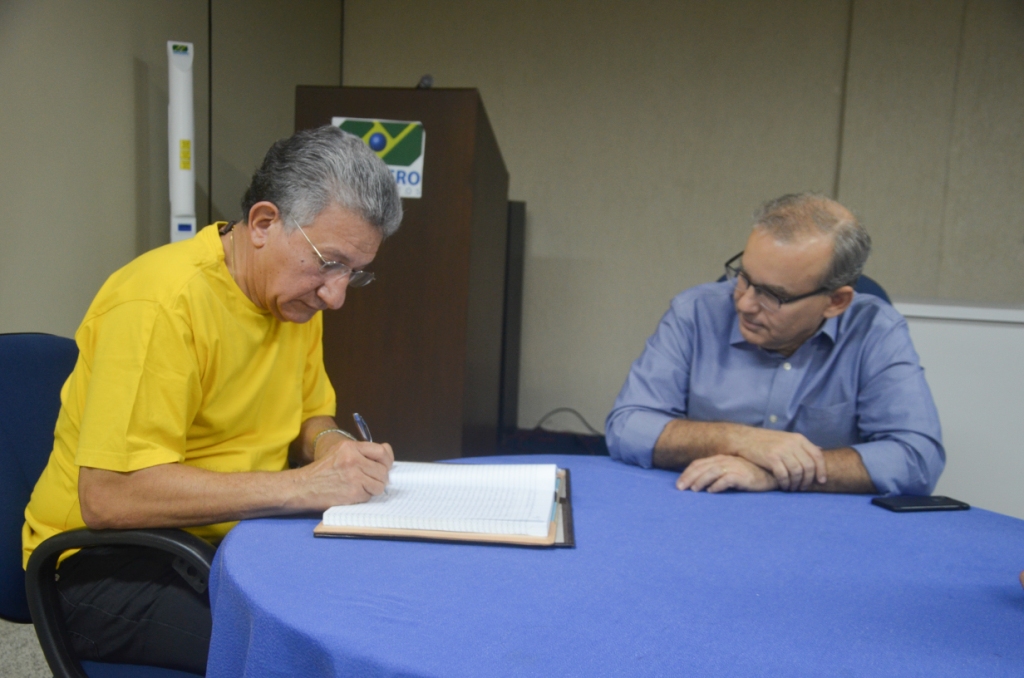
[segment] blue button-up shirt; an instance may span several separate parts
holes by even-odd
[[[858,451],[876,488],[883,494],[930,494],[946,464],[938,414],[903,317],[887,303],[871,295],[858,294],[843,315],[829,319],[789,357],[751,345],[742,336],[732,297],[733,281],[701,285],[678,294],[633,366],[606,422],[608,448],[615,459],[651,468],[653,447],[665,426],[674,418],[714,422],[730,422],[783,431],[799,432],[824,450],[850,446]]]

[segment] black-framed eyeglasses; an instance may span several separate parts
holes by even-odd
[[[777,311],[784,305],[822,294],[830,294],[833,290],[826,287],[821,287],[811,292],[791,297],[779,294],[761,285],[753,283],[742,268],[742,260],[743,252],[739,252],[724,264],[727,279],[736,281],[736,293],[742,296],[748,288],[753,288],[755,297],[763,309],[770,311]]]
[[[320,261],[319,270],[325,281],[332,282],[348,277],[348,286],[353,287],[362,287],[371,283],[375,279],[375,275],[372,271],[355,270],[343,262],[327,261],[305,233],[301,226],[297,226],[299,230],[313,249]]]

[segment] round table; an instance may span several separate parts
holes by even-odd
[[[759,676],[1018,676],[1024,673],[1024,595],[1016,576],[1024,566],[1024,521],[981,510],[900,515],[872,506],[866,496],[771,493],[708,494],[676,491],[674,473],[628,466],[604,457],[532,456],[465,459],[469,463],[555,463],[571,469],[576,548],[548,549],[402,541],[313,538],[318,516],[245,521],[230,532],[218,551],[210,583],[214,625],[207,676]]]

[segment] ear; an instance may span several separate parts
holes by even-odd
[[[280,212],[276,205],[268,201],[259,201],[250,208],[247,220],[250,236],[255,247],[259,248],[265,245],[269,236],[269,230],[273,224],[279,221]]]
[[[831,293],[829,300],[829,304],[824,312],[824,317],[827,318],[835,317],[843,313],[851,304],[854,297],[854,288],[851,286],[843,286]]]

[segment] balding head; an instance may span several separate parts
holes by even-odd
[[[860,276],[871,249],[871,238],[849,210],[828,197],[813,193],[786,194],[762,204],[754,214],[754,229],[764,229],[780,242],[799,240],[812,235],[826,234],[831,237],[833,245],[832,259],[824,274],[820,286],[831,291],[847,285],[853,285]]]

